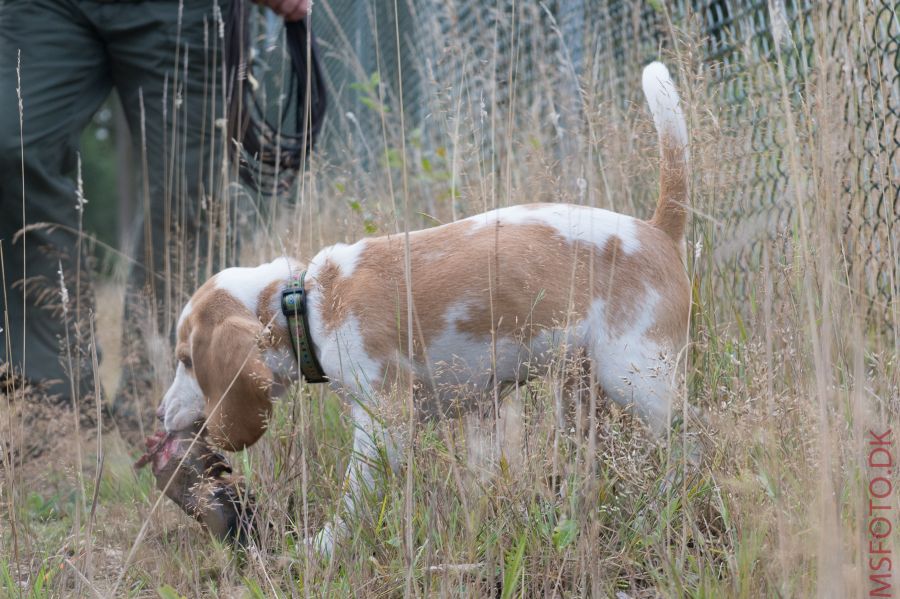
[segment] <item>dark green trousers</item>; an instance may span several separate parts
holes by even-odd
[[[157,348],[167,345],[176,316],[198,283],[215,268],[230,261],[230,235],[222,228],[228,221],[228,203],[220,196],[229,174],[223,172],[222,87],[222,56],[213,1],[192,1],[156,0],[124,2],[81,0],[6,0],[0,9],[0,245],[3,255],[5,294],[0,296],[6,320],[0,357],[31,381],[59,380],[50,390],[68,398],[73,379],[77,393],[91,391],[88,319],[94,309],[83,261],[79,272],[75,173],[79,138],[89,120],[114,87],[120,97],[135,144],[140,183],[131,201],[144,223],[136,223],[136,247],[128,251],[131,266],[125,323],[127,362],[121,387],[142,397],[142,412],[160,399],[144,383],[153,382],[166,355]],[[68,314],[61,310],[59,264],[69,293]],[[61,228],[31,228],[14,242],[17,232],[40,223],[53,223]],[[21,130],[17,93],[17,68],[21,79]],[[82,291],[79,303],[75,301],[76,286]],[[229,0],[218,0],[223,13]]]

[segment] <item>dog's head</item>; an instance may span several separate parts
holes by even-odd
[[[265,350],[271,346],[271,336],[258,312],[270,312],[278,300],[283,279],[281,271],[261,283],[256,279],[266,273],[255,272],[271,265],[265,265],[254,269],[230,269],[218,274],[198,289],[184,308],[178,321],[175,354],[177,361],[176,374],[157,411],[168,431],[184,430],[205,417],[208,430],[214,442],[225,449],[238,450],[253,444],[264,432],[272,407],[270,394],[274,381],[273,372],[265,360]],[[247,291],[259,286],[252,296]]]

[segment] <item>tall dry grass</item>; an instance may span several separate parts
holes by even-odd
[[[787,62],[798,41],[744,77],[745,105],[730,105],[717,81],[717,66],[704,63],[697,21],[669,22],[669,49],[663,53],[685,100],[692,139],[692,206],[688,264],[695,300],[673,431],[665,444],[655,444],[629,415],[602,402],[596,412],[562,403],[565,365],[499,399],[484,419],[414,424],[402,389],[385,418],[393,430],[413,438],[401,474],[386,469],[365,509],[348,521],[352,533],[330,561],[313,554],[303,542],[337,510],[351,442],[348,419],[336,397],[318,387],[301,387],[278,405],[267,436],[249,451],[232,457],[258,497],[260,512],[269,525],[249,552],[219,546],[165,501],[158,508],[149,475],[130,470],[131,450],[114,436],[62,428],[66,441],[50,461],[29,462],[14,450],[24,435],[8,437],[0,494],[4,507],[0,561],[0,590],[11,596],[432,596],[588,596],[655,597],[864,596],[875,586],[869,578],[869,430],[883,432],[898,425],[898,297],[894,291],[876,297],[856,266],[873,246],[849,241],[843,229],[864,189],[862,182],[845,176],[853,139],[863,135],[847,118],[847,103],[868,101],[845,83],[848,49],[837,42],[841,26],[830,12],[814,11],[820,36],[799,80]],[[326,244],[424,227],[499,206],[542,200],[582,203],[648,217],[656,196],[657,140],[643,103],[623,104],[608,90],[610,67],[597,54],[576,71],[556,23],[537,5],[510,10],[493,29],[492,55],[469,54],[461,33],[442,29],[442,14],[418,14],[424,40],[455,53],[456,61],[421,61],[427,109],[402,103],[394,85],[363,71],[348,39],[322,40],[325,51],[355,73],[368,115],[349,114],[339,99],[331,113],[331,142],[313,156],[290,202],[242,194],[230,196],[251,204],[252,242],[243,244],[243,262],[260,262],[284,253],[306,260]],[[792,209],[789,219],[743,219],[735,206],[757,182],[745,168],[760,126],[778,138],[784,185],[775,187],[771,210]],[[6,431],[22,430],[27,417],[13,406],[25,390],[7,390]],[[890,147],[872,155],[874,177],[892,177]],[[705,450],[700,465],[685,467],[685,438],[698,438]],[[888,239],[877,258],[896,269],[896,238]],[[752,244],[761,249],[753,268],[733,257]],[[640,73],[635,69],[625,81],[637,97]],[[551,39],[555,53],[527,52]],[[703,418],[679,419],[691,404]],[[768,117],[750,127],[747,115],[761,112]],[[147,520],[153,522],[144,538],[137,534]],[[391,32],[404,44],[406,32]]]

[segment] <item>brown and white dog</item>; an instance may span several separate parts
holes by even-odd
[[[686,124],[672,80],[664,65],[655,62],[644,68],[643,86],[657,129],[661,151],[660,195],[655,213],[649,222],[601,209],[562,204],[537,204],[507,207],[408,235],[413,331],[408,330],[404,235],[391,235],[331,246],[319,252],[305,268],[310,335],[316,355],[332,386],[348,400],[356,425],[345,507],[352,510],[361,488],[371,484],[377,448],[383,442],[394,466],[399,447],[374,416],[379,399],[409,388],[410,377],[415,381],[415,406],[424,413],[446,412],[448,405],[476,405],[478,398],[542,372],[562,352],[585,356],[603,393],[617,403],[632,407],[658,434],[666,428],[675,387],[675,363],[686,342],[691,297],[684,261],[688,159]],[[168,431],[182,430],[204,416],[214,441],[235,451],[253,444],[264,432],[274,397],[299,377],[286,322],[281,310],[281,292],[304,266],[286,257],[254,268],[231,268],[218,273],[195,293],[181,314],[177,331],[177,374],[158,411]],[[319,548],[329,552],[337,529],[329,526],[318,537]]]

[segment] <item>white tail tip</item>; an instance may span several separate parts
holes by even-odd
[[[677,142],[686,147],[688,142],[686,124],[680,103],[679,95],[666,66],[660,62],[656,61],[649,64],[644,68],[642,78],[642,86],[658,132],[662,136],[672,136]]]

